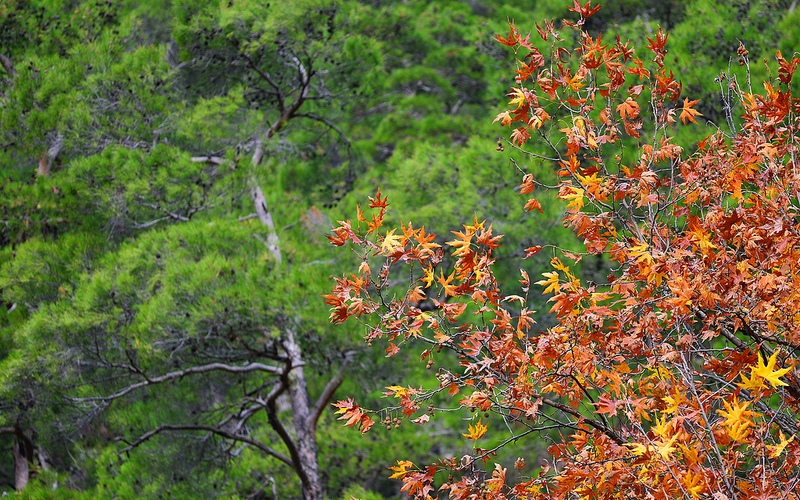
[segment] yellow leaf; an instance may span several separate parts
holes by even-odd
[[[658,453],[664,460],[669,460],[671,455],[675,450],[674,444],[679,434],[674,434],[671,438],[665,442],[663,440],[656,446],[639,443],[625,443],[625,446],[629,448],[634,456],[642,456],[649,453],[652,454]]]
[[[434,279],[434,271],[433,267],[427,267],[423,269],[425,274],[423,278],[421,278],[424,283],[425,283],[425,287],[428,288],[431,286]]]
[[[625,446],[630,449],[632,454],[636,456],[642,456],[648,452],[653,447],[650,447],[641,443],[625,443]]]
[[[740,374],[743,381],[737,384],[737,386],[743,389],[748,390],[753,390],[766,389],[767,387],[764,382],[763,378],[759,377],[751,372],[750,378],[746,377],[744,373]]]
[[[691,470],[687,470],[683,478],[683,482],[686,489],[692,498],[699,498],[701,493],[705,487],[702,475],[698,473],[694,475]]]
[[[559,195],[563,200],[569,200],[567,207],[568,209],[573,208],[579,212],[584,205],[583,195],[585,194],[583,189],[570,186],[568,189],[572,192],[568,194]]]
[[[671,453],[675,451],[675,447],[673,446],[679,434],[673,434],[671,438],[665,442],[662,441],[662,444],[658,446],[656,450],[663,459],[668,460],[670,459]]]
[[[765,365],[759,351],[758,356],[758,362],[756,367],[751,369],[751,376],[756,375],[766,380],[775,388],[779,386],[787,386],[788,384],[779,379],[781,377],[790,371],[790,368],[785,368],[776,370],[775,367],[779,350],[776,350],[768,359],[767,365]]]
[[[734,396],[732,403],[723,400],[724,410],[721,409],[716,411],[726,420],[722,423],[731,438],[737,442],[742,442],[749,433],[749,428],[755,425],[751,419],[752,417],[760,416],[758,413],[748,410],[750,402],[748,401],[739,402],[738,397]]]
[[[667,403],[667,408],[663,411],[668,414],[675,413],[677,415],[680,404],[686,400],[684,396],[677,387],[675,390],[674,396],[667,396],[663,397],[663,401]]]
[[[647,265],[654,265],[654,260],[652,256],[648,250],[649,246],[646,242],[642,242],[638,245],[631,246],[628,250],[629,255],[635,258],[637,262],[644,263]]]
[[[400,398],[404,396],[408,394],[407,389],[401,386],[388,386],[385,388],[394,393],[394,397],[399,398]]]
[[[398,461],[397,465],[389,467],[390,471],[391,470],[395,472],[388,478],[393,479],[402,478],[408,471],[408,469],[414,467],[413,463],[409,461]]]
[[[382,242],[381,247],[381,251],[389,253],[393,253],[399,248],[403,246],[401,242],[403,237],[395,234],[396,229],[391,229],[393,230],[388,231]]]
[[[770,458],[775,459],[779,458],[786,446],[794,440],[795,436],[794,434],[787,440],[784,435],[782,431],[779,433],[780,438],[780,442],[775,445],[768,445],[767,447],[770,452],[769,455]]]
[[[553,271],[554,272],[546,272],[541,274],[549,279],[545,280],[541,280],[536,282],[537,285],[547,286],[546,287],[543,293],[548,294],[546,293],[557,292],[559,288],[559,276],[557,272]]]
[[[526,102],[525,92],[521,89],[517,88],[513,88],[509,96],[514,96],[509,102],[510,105],[516,105],[517,109],[521,107]]]
[[[484,425],[480,419],[474,426],[470,424],[468,428],[469,432],[461,435],[468,439],[475,440],[481,438],[485,434],[488,429],[488,426]]]
[[[672,420],[667,420],[665,415],[663,415],[660,420],[656,418],[656,424],[651,429],[654,434],[659,437],[665,438],[670,435],[674,434],[673,424]]]
[[[462,232],[452,231],[453,234],[457,236],[457,239],[446,242],[446,244],[456,249],[452,254],[459,257],[468,254],[471,250],[471,240],[475,231],[466,230],[463,234]]]
[[[441,276],[437,278],[437,282],[441,284],[447,296],[455,296],[455,290],[456,286],[452,284],[452,282],[455,276],[455,271],[452,272],[446,279],[442,271],[440,275]]]

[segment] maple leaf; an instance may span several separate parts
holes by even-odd
[[[548,279],[544,280],[537,281],[536,284],[541,285],[546,287],[543,293],[545,294],[553,292],[553,293],[559,291],[559,276],[557,272],[553,271],[554,272],[546,272],[541,274]]]
[[[522,184],[519,186],[520,190],[520,194],[528,194],[534,191],[535,187],[535,182],[534,178],[532,174],[525,174]]]
[[[446,244],[457,249],[452,253],[456,256],[463,256],[469,254],[471,251],[471,239],[475,231],[468,228],[465,232],[451,231],[457,238],[457,239],[446,242]]]
[[[686,402],[686,399],[681,391],[676,387],[675,391],[673,396],[666,396],[662,398],[668,405],[664,412],[668,414],[677,414],[679,408],[682,402]]]
[[[655,36],[655,40],[647,37],[649,44],[647,48],[655,54],[654,60],[659,66],[663,66],[666,53],[665,45],[666,45],[668,39],[668,35],[664,33],[660,27]]]
[[[522,286],[522,290],[526,293],[529,289],[530,283],[530,279],[528,274],[526,270],[524,269],[520,269],[520,271],[522,278],[519,280]]]
[[[477,440],[481,438],[485,434],[488,429],[488,426],[483,424],[481,419],[479,419],[474,426],[470,424],[468,427],[468,433],[461,434],[466,438],[472,440]]]
[[[421,278],[424,283],[425,283],[425,287],[428,288],[431,286],[434,279],[434,271],[433,267],[427,267],[423,270],[425,274],[423,278]]]
[[[401,386],[387,386],[386,388],[389,392],[386,393],[387,396],[393,396],[398,399],[408,395],[408,390]]]
[[[375,198],[372,197],[368,197],[370,203],[367,205],[371,208],[388,208],[388,201],[387,197],[381,198],[381,194],[380,187],[378,187]]]
[[[766,389],[767,387],[765,383],[764,384],[764,379],[756,375],[751,372],[751,374],[749,378],[743,373],[740,374],[742,382],[737,383],[737,386],[743,389],[751,391],[755,390]]]
[[[640,113],[640,108],[638,104],[635,100],[629,98],[622,103],[618,105],[616,109],[617,111],[623,119],[634,119],[638,117]]]
[[[527,129],[523,127],[518,127],[512,131],[511,136],[512,141],[519,146],[524,145],[531,136]]]
[[[398,250],[403,248],[404,244],[402,243],[403,237],[399,235],[395,235],[396,229],[391,229],[393,230],[388,231],[381,244],[381,251],[386,253],[391,254]]]
[[[749,430],[754,424],[751,418],[760,415],[747,409],[751,403],[743,400],[740,404],[738,399],[735,395],[731,403],[727,401],[723,400],[724,409],[717,410],[718,414],[725,418],[723,424],[726,428],[731,439],[737,442],[743,442],[745,437],[749,434]]]
[[[522,61],[518,61],[519,69],[515,70],[517,74],[516,81],[520,83],[534,75],[535,70],[543,66],[544,64],[544,58],[540,52],[536,49],[532,47],[532,52],[526,57],[531,60],[529,64]]]
[[[506,111],[499,113],[493,121],[492,123],[497,123],[495,122],[500,121],[501,126],[505,126],[511,124],[513,120],[509,111]]]
[[[396,479],[401,478],[407,474],[410,468],[414,468],[415,467],[413,463],[409,461],[405,460],[398,460],[397,465],[388,467],[395,473],[389,476],[390,479]]]
[[[699,498],[705,487],[703,476],[699,473],[694,473],[690,470],[687,470],[683,477],[683,483],[685,488],[692,498]]]
[[[535,255],[541,251],[542,247],[543,246],[537,245],[534,246],[526,248],[524,258],[529,258]]]
[[[666,441],[660,440],[656,442],[656,445],[646,445],[642,443],[625,443],[625,446],[628,447],[635,456],[643,456],[647,454],[658,454],[663,460],[669,460],[670,456],[676,449],[674,445],[678,435],[674,433],[671,438]]]
[[[775,459],[779,458],[788,444],[795,440],[795,435],[793,435],[787,440],[781,430],[779,434],[780,440],[778,444],[772,445],[767,445],[767,449],[770,451],[769,456],[770,458]]]
[[[540,213],[544,213],[541,204],[538,200],[534,198],[530,198],[526,203],[523,209],[527,212],[534,210],[538,210]]]
[[[683,107],[681,113],[679,117],[684,124],[686,124],[690,121],[694,123],[697,123],[694,117],[697,116],[704,116],[692,107],[700,101],[696,100],[691,101],[687,98],[685,98]]]
[[[597,407],[596,414],[606,414],[610,416],[615,416],[617,412],[617,408],[620,402],[610,399],[606,396],[602,395],[594,405]]]
[[[455,271],[450,274],[446,279],[444,276],[443,271],[441,271],[440,277],[437,278],[437,282],[442,285],[447,296],[456,296],[456,286],[451,284],[455,276]]]
[[[758,353],[758,359],[756,367],[751,368],[751,380],[753,376],[757,376],[769,382],[773,388],[777,388],[779,386],[787,386],[788,384],[779,379],[784,375],[789,372],[791,368],[785,368],[776,370],[775,367],[779,350],[776,350],[768,359],[767,365],[766,363],[765,365],[760,353]]]
[[[535,48],[531,45],[530,38],[530,33],[523,38],[522,37],[519,33],[517,33],[516,40],[517,44],[529,50],[533,50]]]
[[[527,100],[526,93],[523,89],[519,88],[513,88],[511,93],[507,94],[512,97],[508,104],[511,105],[516,105],[517,110],[524,105]]]
[[[423,425],[429,421],[430,419],[430,415],[426,414],[424,414],[419,417],[415,419],[412,419],[411,422],[419,425]]]
[[[776,53],[776,59],[779,64],[779,80],[784,83],[787,84],[791,83],[793,75],[797,68],[800,61],[800,57],[796,57],[788,61],[783,57],[779,49]]]
[[[517,44],[518,33],[514,25],[515,24],[509,24],[509,31],[508,38],[504,38],[498,34],[495,34],[495,39],[499,42],[505,45],[513,47]]]
[[[537,107],[534,111],[532,116],[528,122],[528,125],[534,129],[540,129],[544,123],[546,121],[551,118],[550,116],[543,108]]]
[[[573,7],[567,9],[570,11],[579,13],[584,19],[588,18],[595,14],[601,7],[601,5],[598,5],[592,9],[591,4],[591,0],[588,0],[585,5],[581,5],[578,0],[573,0]]]
[[[571,208],[579,212],[584,205],[584,189],[568,186],[566,194],[560,194],[559,197],[565,200],[570,200],[566,208],[569,209]]]
[[[343,424],[348,427],[352,427],[357,425],[360,429],[362,434],[368,432],[375,422],[356,404],[352,398],[348,398],[347,400],[341,400],[333,404],[333,406],[339,408],[334,414],[341,415],[337,420],[348,420]]]

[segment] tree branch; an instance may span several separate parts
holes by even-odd
[[[16,72],[13,64],[9,58],[3,54],[0,54],[0,64],[10,76],[13,76]]]
[[[289,451],[291,458],[291,464],[301,481],[304,488],[309,488],[310,482],[302,463],[296,444],[291,436],[278,418],[275,406],[275,397],[271,400],[267,400],[266,409],[269,423],[276,432],[284,443]]]
[[[276,367],[257,363],[252,363],[242,366],[234,366],[221,363],[212,363],[205,365],[191,367],[184,370],[174,371],[158,377],[150,378],[141,382],[130,385],[108,396],[80,398],[73,398],[73,400],[78,402],[107,401],[117,399],[137,389],[150,385],[159,384],[190,375],[218,371],[233,373],[247,373],[255,371],[265,372],[278,375],[282,373],[282,370]]]
[[[320,122],[324,124],[336,132],[345,143],[349,146],[351,142],[345,133],[337,126],[325,118],[314,113],[295,113],[294,117],[299,117],[311,119]]]
[[[24,446],[25,450],[25,456],[27,461],[32,462],[33,460],[33,454],[34,446],[33,442],[23,431],[19,424],[12,427],[8,427],[0,428],[0,435],[7,434],[13,434]]]
[[[251,183],[251,193],[255,206],[257,215],[259,219],[266,227],[268,232],[266,245],[270,253],[279,265],[282,261],[282,254],[280,248],[280,243],[270,211],[269,212],[264,194],[256,180],[252,178]]]
[[[353,359],[354,351],[349,351],[345,353],[345,358],[340,368],[334,377],[329,380],[316,402],[309,417],[309,423],[314,430],[322,413],[335,392],[344,380],[345,369]]]
[[[223,158],[215,156],[199,156],[195,157],[191,157],[191,161],[195,163],[209,163],[217,165],[223,164],[224,160]]]
[[[274,81],[270,75],[259,68],[248,54],[242,54],[243,58],[247,61],[249,66],[277,92],[279,110],[282,115],[285,109],[285,99],[279,85]]]
[[[539,397],[543,404],[559,410],[566,413],[587,423],[587,424],[605,434],[618,444],[623,445],[625,441],[622,438],[617,432],[600,421],[586,417],[576,410],[564,404],[539,396]]]
[[[118,456],[128,452],[157,435],[163,432],[170,431],[206,431],[220,436],[229,439],[249,444],[257,448],[267,454],[293,467],[291,459],[270,447],[245,435],[231,433],[214,426],[193,424],[181,425],[162,424],[156,428],[144,434],[134,441],[130,442],[124,439],[120,438],[121,441],[125,442],[128,446],[118,452]]]

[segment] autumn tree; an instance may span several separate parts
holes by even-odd
[[[439,386],[425,389],[396,383],[386,388],[393,405],[373,411],[348,398],[335,404],[344,423],[367,433],[376,421],[403,417],[422,427],[442,412],[462,408],[476,412],[462,433],[475,443],[472,453],[424,465],[399,459],[390,476],[403,482],[402,490],[417,499],[443,494],[456,498],[796,498],[800,483],[800,445],[796,440],[800,399],[798,304],[800,179],[797,162],[800,101],[790,91],[800,57],[775,53],[774,75],[760,90],[724,71],[717,76],[725,91],[725,123],[708,122],[710,134],[694,146],[679,145],[672,137],[684,127],[699,127],[704,104],[686,93],[666,59],[669,35],[660,30],[647,37],[647,46],[636,52],[630,42],[587,31],[588,21],[601,6],[574,2],[569,21],[537,23],[532,34],[523,34],[514,23],[496,41],[512,49],[516,60],[508,109],[494,120],[512,129],[508,146],[518,150],[519,192],[527,197],[526,210],[539,211],[550,192],[567,203],[563,221],[583,243],[583,252],[567,252],[555,245],[529,246],[525,256],[548,252],[552,269],[537,280],[523,270],[517,284],[500,284],[494,272],[502,240],[490,223],[475,218],[444,244],[415,221],[388,228],[388,199],[379,191],[353,221],[341,221],[330,238],[334,245],[351,245],[363,260],[356,271],[339,279],[327,298],[334,324],[351,319],[365,324],[367,343],[381,343],[390,357],[403,349],[421,349],[421,359],[431,367],[451,353],[460,360],[455,369],[445,362],[438,372]],[[547,459],[534,469],[522,458],[502,456],[508,444],[540,436],[552,439]],[[585,281],[577,269],[587,256],[600,256],[610,265],[606,278]],[[532,295],[548,294],[555,326],[537,328],[537,313],[529,308]],[[554,165],[558,181],[537,178],[527,169],[536,164]],[[735,55],[748,68],[748,49],[742,44]],[[435,297],[431,307],[421,305],[429,297]]]

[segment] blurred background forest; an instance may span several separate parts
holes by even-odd
[[[388,360],[381,349],[363,344],[365,330],[353,323],[332,327],[322,297],[332,286],[331,277],[358,266],[358,257],[331,247],[325,238],[335,221],[353,217],[356,206],[379,188],[390,198],[393,222],[418,221],[441,236],[475,218],[488,220],[503,238],[497,276],[513,283],[519,270],[510,261],[531,246],[550,242],[572,249],[575,236],[561,227],[559,202],[542,198],[544,214],[524,212],[512,157],[543,179],[555,179],[556,165],[527,157],[503,139],[507,132],[492,123],[513,84],[514,55],[494,39],[513,20],[521,31],[535,31],[534,22],[566,16],[566,0],[505,1],[227,0],[2,0],[0,10],[0,492],[32,498],[394,498],[401,495],[387,468],[399,457],[428,461],[435,456],[459,456],[472,447],[452,424],[466,416],[456,412],[420,427],[401,425],[389,415],[365,437],[341,426],[329,402],[351,396],[367,407],[392,384],[435,386],[437,369],[452,361],[440,356],[434,365],[402,353]],[[668,56],[708,124],[723,124],[731,113],[725,109],[726,78],[747,76],[736,60],[740,42],[749,49],[753,86],[776,70],[761,62],[779,49],[787,56],[800,49],[800,11],[792,0],[667,0],[606,0],[588,28],[610,41],[615,34],[641,48],[659,25],[670,33]],[[548,442],[516,442],[510,457],[525,456],[530,475]],[[677,126],[678,141],[689,147],[712,129]],[[589,259],[580,270],[587,279],[608,272],[605,262]],[[529,275],[539,276],[550,257],[544,253],[525,261]],[[543,298],[527,307],[546,311]]]

